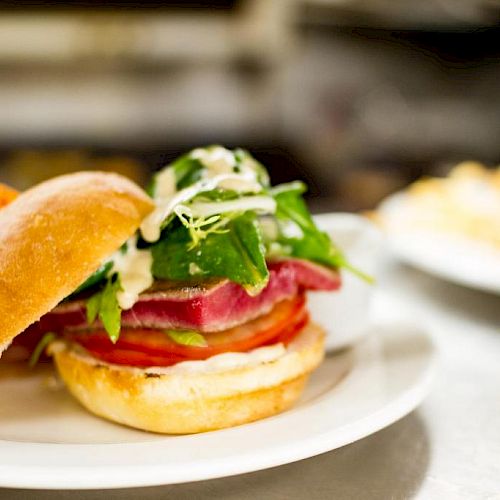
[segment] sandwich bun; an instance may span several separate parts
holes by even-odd
[[[76,344],[61,340],[50,344],[48,351],[53,356],[58,371],[69,390],[83,406],[95,414],[115,422],[136,428],[159,433],[176,434],[196,433],[229,427],[250,422],[276,414],[290,407],[300,396],[309,375],[321,362],[324,356],[324,331],[314,323],[308,323],[292,342],[273,359],[244,363],[237,366],[203,368],[208,361],[197,361],[197,370],[183,369],[183,363],[166,368],[138,368],[108,364],[93,357]]]
[[[21,194],[11,203],[0,211],[0,354],[9,345],[13,338],[68,296],[135,232],[143,218],[153,209],[153,203],[145,193],[131,181],[119,175],[101,172],[81,172],[51,179]]]

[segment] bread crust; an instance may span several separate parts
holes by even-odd
[[[83,406],[97,415],[118,423],[152,432],[171,434],[195,433],[219,429],[247,423],[279,413],[290,407],[300,396],[309,375],[321,362],[324,356],[324,331],[318,326],[310,322],[288,347],[283,355],[271,361],[214,371],[190,372],[171,370],[140,369],[102,363],[71,344],[59,341],[49,348],[59,373],[69,390]]]
[[[70,294],[134,233],[142,220],[153,208],[153,203],[145,193],[131,181],[119,175],[101,172],[81,172],[51,179],[23,193],[9,205],[0,211],[0,354],[13,338]]]

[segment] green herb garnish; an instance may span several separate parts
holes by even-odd
[[[121,326],[121,309],[118,303],[117,294],[121,289],[119,279],[116,275],[107,281],[105,287],[87,300],[86,305],[87,323],[92,324],[98,317],[102,322],[104,327],[111,341],[114,343],[118,340]]]
[[[40,357],[47,346],[56,338],[56,334],[53,332],[46,332],[42,337],[38,343],[30,356],[28,364],[30,368],[34,368],[34,367],[38,362]]]
[[[176,343],[182,345],[188,346],[205,347],[208,345],[206,340],[203,335],[195,331],[187,330],[183,331],[175,330],[168,330],[164,332]]]

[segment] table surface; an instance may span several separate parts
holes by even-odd
[[[91,491],[40,491],[0,489],[0,500],[37,499],[155,499],[160,498],[191,499],[310,499],[404,499],[408,498],[435,499],[500,499],[500,297],[460,287],[437,279],[405,266],[389,262],[381,282],[379,296],[384,301],[390,301],[399,312],[427,327],[439,349],[439,367],[433,389],[420,408],[398,422],[374,435],[340,449],[303,461],[263,471],[222,479],[180,485],[123,490]]]

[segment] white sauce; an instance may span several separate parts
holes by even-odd
[[[173,196],[176,192],[176,180],[174,170],[170,168],[166,168],[157,174],[155,178],[155,190],[154,197],[160,199],[164,199]]]
[[[198,373],[213,372],[245,367],[273,361],[283,356],[287,352],[285,347],[282,343],[257,348],[253,350],[239,353],[229,352],[213,356],[205,360],[189,361],[180,362],[169,368],[172,371],[183,373]]]
[[[254,210],[268,214],[276,212],[276,202],[271,196],[249,196],[233,200],[221,202],[198,202],[189,206],[190,212],[194,217],[208,217],[212,215],[238,211]]]
[[[242,193],[257,193],[263,190],[258,180],[256,170],[251,166],[251,162],[243,162],[240,173],[233,172],[236,162],[233,152],[219,146],[208,148],[195,149],[190,156],[200,160],[206,169],[204,176],[201,180],[180,191],[176,192],[175,187],[175,176],[172,169],[168,167],[158,174],[155,180],[155,197],[156,207],[150,215],[145,218],[141,225],[140,229],[143,239],[152,243],[158,240],[160,236],[162,223],[174,210],[178,205],[188,202],[202,191],[208,191],[217,188],[230,189]],[[265,198],[269,198],[265,203],[269,209],[271,205],[270,197]],[[216,209],[211,207],[212,213],[221,213],[212,211]]]
[[[201,163],[215,175],[226,173],[232,173],[234,168],[236,165],[236,161],[233,152],[221,146],[214,146],[209,148],[197,148],[191,152],[190,157],[201,161]]]
[[[147,249],[141,250],[137,249],[136,244],[136,237],[129,239],[126,253],[116,252],[113,258],[113,271],[119,273],[122,290],[117,293],[117,299],[121,309],[125,310],[131,308],[137,301],[140,293],[151,287],[154,281],[151,270],[153,261],[151,252]]]

